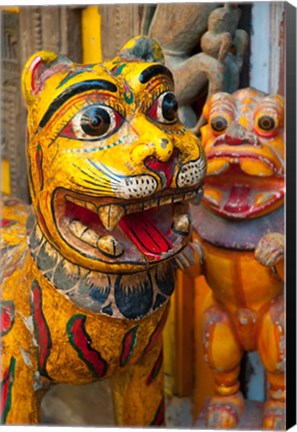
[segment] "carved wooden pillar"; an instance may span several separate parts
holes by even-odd
[[[99,5],[99,12],[101,16],[102,47],[103,55],[103,60],[111,59],[115,56],[126,42],[133,37],[140,34],[141,26],[141,22],[143,11],[143,6],[135,4],[116,4],[114,5]]]
[[[82,53],[81,46],[81,8],[77,7],[68,7],[64,6],[58,7],[54,6],[52,7],[28,7],[20,8],[20,23],[21,45],[21,59],[23,65],[30,55],[39,50],[44,49],[55,51],[70,57],[74,61],[80,62]]]
[[[81,30],[81,7],[46,7],[19,7],[19,13],[2,12],[2,106],[1,110],[2,122],[2,133],[1,138],[2,158],[9,160],[10,170],[10,184],[11,194],[28,201],[29,199],[25,158],[26,112],[22,97],[21,86],[21,71],[26,61],[34,52],[44,49],[55,51],[70,57],[74,61],[81,62],[82,55]]]
[[[28,194],[26,176],[26,170],[24,146],[25,136],[25,111],[21,104],[20,67],[20,43],[19,20],[19,14],[3,12],[2,15],[2,50],[1,105],[1,146],[2,152],[1,157],[9,162],[10,170],[10,186],[11,194],[20,196],[27,200]]]

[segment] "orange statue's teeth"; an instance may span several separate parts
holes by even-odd
[[[272,199],[277,197],[278,193],[279,192],[262,192],[258,194],[257,193],[255,200],[255,205],[258,206],[264,205],[266,203],[272,200]]]
[[[229,167],[229,162],[227,159],[219,158],[220,159],[216,158],[208,161],[207,171],[207,175],[217,175],[222,173],[228,169]]]
[[[204,198],[209,202],[214,205],[218,207],[219,206],[221,201],[222,201],[223,195],[223,191],[220,191],[222,190],[212,188],[212,189],[207,188],[204,194]]]
[[[252,158],[244,158],[240,160],[240,166],[242,170],[246,173],[250,175],[257,176],[261,176],[265,177],[268,176],[272,176],[274,172],[272,164],[270,167],[266,161],[256,160]]]

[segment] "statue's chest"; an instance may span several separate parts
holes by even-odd
[[[57,382],[74,383],[85,383],[108,377],[116,371],[139,361],[145,352],[152,347],[157,340],[164,325],[167,313],[167,307],[162,307],[157,311],[146,318],[135,321],[108,317],[102,314],[91,313],[76,306],[66,297],[57,291],[49,288],[47,281],[43,286],[35,279],[32,291],[34,306],[32,313],[36,340],[39,370],[41,374]]]
[[[133,280],[123,275],[109,276],[110,281],[119,284],[114,288],[113,301],[111,311],[126,301],[126,306],[122,308],[126,315],[135,313],[135,308],[144,313],[143,303],[147,301],[147,296],[151,298],[151,308],[152,312],[139,319],[118,318],[103,312],[94,312],[84,307],[80,307],[73,301],[75,290],[71,291],[56,289],[51,285],[48,279],[42,276],[37,266],[33,265],[31,290],[32,318],[36,343],[36,350],[38,358],[38,368],[41,375],[49,378],[54,381],[69,383],[85,383],[111,375],[116,371],[139,361],[147,350],[151,348],[159,338],[165,322],[168,308],[168,301],[152,310],[159,296],[163,295],[166,299],[174,288],[168,282],[168,275],[159,276],[161,282],[166,279],[167,283],[162,284],[158,292],[154,292],[157,275],[151,276],[149,281],[151,285],[146,287],[142,279],[140,286],[127,284]],[[88,292],[94,297],[97,290],[104,293],[107,288],[103,290],[93,282],[89,284],[85,283],[84,288],[85,297],[84,301],[87,305]],[[76,284],[77,294],[83,303],[83,293],[78,291],[80,285]],[[110,285],[109,292],[104,301],[111,298],[112,287]],[[117,288],[123,291],[120,304]],[[128,295],[133,289],[137,290],[135,295]]]

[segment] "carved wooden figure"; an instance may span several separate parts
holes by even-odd
[[[208,299],[204,316],[203,346],[205,359],[212,370],[216,392],[208,404],[207,425],[212,428],[230,428],[236,425],[244,406],[244,401],[239,389],[239,378],[240,364],[244,351],[258,351],[264,366],[269,384],[269,395],[264,408],[263,428],[284,429],[284,414],[285,392],[284,372],[285,352],[283,283],[284,230],[283,213],[284,191],[284,102],[281,96],[265,94],[253,89],[242,89],[232,94],[218,93],[212,96],[204,107],[204,115],[208,122],[201,130],[202,140],[208,162],[203,205],[193,209],[194,226],[196,233],[196,240],[201,246],[201,268],[212,291]]]
[[[202,3],[182,4],[158,4],[153,14],[152,10],[153,6],[146,6],[143,22],[143,30],[148,32],[149,36],[157,39],[162,46],[165,57],[166,65],[172,70],[176,84],[176,94],[179,104],[180,117],[187,126],[192,127],[194,132],[198,133],[205,119],[191,107],[195,103],[202,106],[204,100],[216,92],[223,91],[232,92],[238,89],[239,83],[239,74],[241,70],[244,56],[248,43],[248,36],[246,32],[237,28],[241,14],[240,8],[235,4],[226,3],[223,7],[216,3]],[[200,44],[201,52],[193,54]]]
[[[27,158],[32,208],[12,198],[4,198],[1,226],[2,304],[1,422],[9,424],[27,424],[39,422],[39,404],[43,393],[55,383],[86,383],[111,376],[117,423],[121,425],[164,425],[164,407],[161,333],[167,316],[169,299],[175,284],[175,260],[187,245],[191,232],[188,210],[190,200],[199,201],[202,195],[202,183],[205,170],[205,155],[197,137],[179,123],[172,74],[165,66],[162,51],[156,42],[147,38],[135,38],[128,43],[116,58],[103,64],[87,65],[75,64],[67,58],[48,51],[41,51],[31,57],[25,65],[22,79],[23,91],[28,107]]]

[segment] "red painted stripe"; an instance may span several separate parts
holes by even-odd
[[[1,303],[0,316],[0,334],[2,335],[7,334],[10,330],[13,324],[14,319],[14,315],[15,309],[14,304],[11,300],[7,302],[3,302]]]
[[[106,374],[108,366],[107,362],[104,360],[99,352],[91,347],[91,339],[85,329],[85,324],[86,316],[81,314],[77,314],[72,317],[68,322],[67,327],[68,336],[71,343],[74,348],[78,353],[80,358],[86,363],[89,368],[97,377],[101,378]]]
[[[16,221],[12,220],[4,219],[0,219],[0,228],[6,228],[16,223]]]
[[[46,376],[48,376],[46,369],[46,363],[48,358],[50,354],[50,350],[52,345],[49,329],[45,318],[43,313],[42,306],[42,295],[40,287],[36,280],[32,283],[31,291],[32,297],[31,304],[32,314],[35,332],[38,344],[38,357],[40,373]]]
[[[122,350],[120,358],[120,365],[122,366],[126,365],[131,355],[132,354],[136,344],[136,335],[138,327],[137,325],[127,332],[123,339],[123,343]]]
[[[169,310],[169,305],[167,305],[166,310],[165,310],[163,315],[160,320],[155,329],[151,335],[148,343],[145,349],[144,350],[143,355],[145,355],[154,345],[161,333],[165,325]]]
[[[161,349],[160,353],[149,375],[146,380],[146,385],[150,385],[158,375],[161,369],[163,362],[163,350]]]
[[[164,398],[163,398],[158,408],[155,416],[152,422],[151,421],[151,426],[165,426],[165,403]]]

